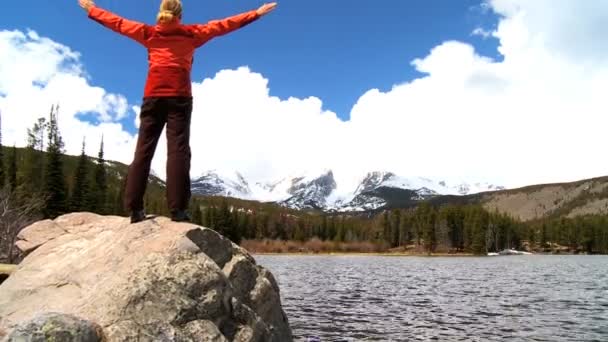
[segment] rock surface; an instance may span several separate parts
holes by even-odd
[[[36,223],[21,232],[16,244],[27,256],[12,275],[0,287],[0,339],[4,331],[6,341],[12,340],[6,336],[37,329],[52,317],[67,325],[55,324],[74,332],[72,324],[90,322],[91,327],[100,327],[102,338],[107,341],[293,341],[287,318],[281,307],[280,292],[276,281],[270,272],[258,265],[246,251],[212,230],[185,223],[176,223],[161,217],[130,225],[127,218],[95,215],[88,213],[75,213]],[[62,318],[70,317],[76,321],[66,321]],[[55,312],[59,316],[47,316]],[[83,328],[83,334],[91,331]]]
[[[22,323],[16,327],[8,338],[8,342],[20,342],[22,341],[35,342],[60,341],[65,342],[103,342],[103,334],[99,326],[91,322],[86,321],[70,315],[51,313],[46,313],[36,317],[30,321]]]

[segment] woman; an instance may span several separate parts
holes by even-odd
[[[172,220],[180,222],[190,220],[187,210],[190,198],[190,161],[191,157],[189,142],[192,101],[190,73],[195,49],[212,39],[243,27],[274,10],[277,3],[265,4],[258,9],[221,20],[213,21],[206,24],[185,25],[181,24],[182,12],[181,0],[162,0],[157,18],[157,24],[153,26],[125,19],[96,6],[92,0],[79,0],[80,6],[87,12],[89,17],[103,25],[142,44],[148,51],[149,68],[140,115],[139,135],[133,161],[129,167],[126,183],[125,196],[125,207],[131,212],[131,223],[141,222],[145,217],[143,199],[150,171],[150,166],[159,137],[166,123],[167,126],[168,155],[167,162],[167,198]]]

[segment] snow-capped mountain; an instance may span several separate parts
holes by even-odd
[[[191,192],[196,195],[211,196],[221,196],[247,199],[251,199],[251,190],[248,183],[240,173],[236,172],[232,175],[220,175],[216,170],[212,170],[203,173],[201,176],[191,182]]]
[[[205,172],[199,177],[192,181],[191,190],[193,194],[207,196],[222,196],[267,202],[277,202],[295,209],[322,209],[326,207],[326,200],[332,191],[336,189],[336,185],[332,171],[328,170],[318,173],[305,173],[295,176],[286,177],[278,181],[266,183],[262,182],[251,184],[239,173],[229,174],[221,173],[215,170]]]
[[[330,169],[319,172],[310,172],[289,176],[273,182],[263,182],[249,183],[238,171],[233,174],[221,174],[216,171],[209,171],[204,173],[192,182],[192,194],[212,196],[224,196],[266,202],[275,202],[294,209],[319,209],[331,211],[363,211],[374,210],[386,206],[390,203],[394,205],[407,205],[439,195],[455,195],[460,196],[489,191],[505,190],[503,187],[485,183],[469,183],[449,184],[444,181],[436,181],[422,177],[410,178],[401,177],[391,172],[371,172],[364,176],[354,190],[339,188]]]
[[[385,206],[390,202],[400,205],[406,205],[440,195],[455,195],[462,196],[481,192],[503,190],[506,188],[485,183],[476,183],[472,185],[465,183],[454,185],[449,185],[444,181],[434,181],[430,179],[421,177],[411,178],[406,178],[398,176],[391,172],[370,172],[363,179],[355,190],[352,199],[338,208],[338,210],[345,211],[357,211],[374,210]]]
[[[398,176],[391,172],[369,172],[355,191],[355,194],[364,193],[382,187],[406,189],[417,191],[421,196],[444,195],[467,195],[482,192],[504,190],[505,188],[501,186],[497,186],[487,183],[476,183],[470,184],[465,182],[454,185],[449,185],[444,181],[436,181],[426,178],[421,177],[411,178],[406,178]]]
[[[335,190],[337,186],[333,176],[333,172],[329,170],[325,172],[325,173],[315,177],[305,176],[298,177],[291,180],[291,185],[287,191],[289,193],[290,197],[280,203],[286,206],[297,209],[326,209],[329,204],[327,200],[331,193]]]

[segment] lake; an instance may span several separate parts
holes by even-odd
[[[520,256],[475,258],[471,257],[430,257],[330,256],[281,256],[255,255],[257,262],[272,271],[279,283],[283,306],[297,341],[565,341],[608,341],[608,256]]]

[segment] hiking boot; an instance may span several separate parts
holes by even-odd
[[[144,210],[139,210],[131,212],[130,220],[131,224],[137,223],[143,221],[146,217]]]
[[[192,220],[191,219],[188,213],[184,210],[181,210],[177,211],[173,211],[171,215],[171,220],[175,222],[189,222]]]

